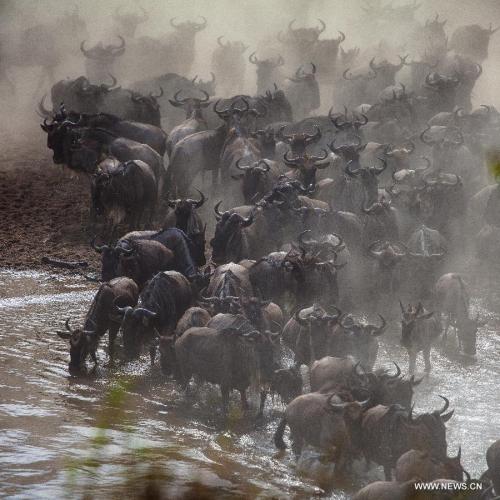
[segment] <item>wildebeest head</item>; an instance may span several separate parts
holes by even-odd
[[[63,105],[61,105],[60,110],[54,117],[50,124],[45,117],[41,126],[42,130],[47,133],[47,147],[53,151],[53,160],[55,164],[62,164],[66,162],[67,158],[66,149],[68,146],[68,137],[72,128],[78,126],[81,118],[77,121],[73,121],[67,116]],[[72,136],[70,140],[75,146],[78,142],[78,136]]]
[[[254,162],[250,165],[242,165],[241,162],[243,158],[239,158],[235,164],[236,168],[243,173],[236,176],[233,176],[235,179],[241,177],[245,177],[249,179],[253,179],[257,183],[261,177],[265,177],[270,170],[270,165],[268,160],[262,159]]]
[[[393,64],[388,61],[384,59],[377,64],[375,62],[375,58],[372,58],[369,64],[370,67],[385,84],[385,86],[395,84],[395,77],[396,73],[400,71],[407,63],[406,62],[408,55],[404,56],[398,56],[400,60],[400,64]]]
[[[407,429],[407,432],[411,432],[419,444],[419,448],[431,451],[439,458],[447,458],[446,430],[445,423],[453,416],[454,410],[445,413],[449,407],[449,401],[446,397],[439,395],[440,398],[444,400],[444,405],[442,409],[433,411],[432,413],[425,413],[413,418],[411,410],[407,420],[403,422],[403,427]]]
[[[69,340],[70,344],[70,359],[69,366],[70,372],[72,371],[76,372],[84,368],[86,359],[88,355],[96,351],[99,338],[96,332],[89,330],[79,329],[81,328],[72,329],[69,323],[69,317],[65,322],[67,332],[56,332],[62,339]]]
[[[340,60],[342,68],[347,68],[352,67],[356,59],[359,55],[360,51],[359,47],[354,47],[346,50],[340,45]]]
[[[416,380],[413,375],[409,378],[405,378],[401,377],[401,371],[398,365],[394,363],[396,367],[396,372],[393,376],[385,369],[377,369],[373,375],[369,374],[373,380],[372,389],[376,393],[372,396],[378,403],[387,406],[394,404],[398,404],[404,408],[410,408],[413,396],[413,388],[417,386],[422,382],[423,378]]]
[[[224,36],[220,36],[216,39],[218,44],[221,49],[229,53],[237,55],[243,54],[248,48],[243,42],[239,41],[228,41],[224,43],[223,40]]]
[[[255,223],[253,214],[246,218],[236,213],[232,213],[228,211],[221,213],[219,209],[221,202],[218,202],[214,208],[215,214],[217,221],[214,237],[210,242],[212,249],[212,260],[217,264],[221,264],[232,261],[237,262],[241,259],[243,248],[243,230]]]
[[[297,311],[294,316],[295,321],[302,327],[305,328],[309,339],[310,354],[313,359],[320,359],[329,353],[326,352],[326,347],[328,335],[331,330],[335,325],[341,315],[341,311],[334,306],[335,314],[328,314],[322,307],[317,304],[313,304],[313,306],[303,309]]]
[[[274,70],[284,65],[284,60],[280,54],[276,59],[268,58],[270,59],[258,59],[254,51],[249,57],[249,62],[257,66],[257,76],[264,79],[272,74],[273,74]]]
[[[406,310],[400,300],[400,306],[402,314],[402,337],[401,344],[408,348],[412,347],[414,340],[412,334],[419,323],[432,317],[434,313],[433,311],[427,312],[419,301],[416,307],[409,304]]]
[[[477,24],[471,25],[461,26],[456,29],[452,35],[450,43],[450,49],[454,50],[456,53],[465,55],[470,57],[474,60],[480,62],[484,61],[488,56],[488,51],[490,38],[499,28],[493,29],[491,23],[488,28],[483,28]]]
[[[220,99],[213,106],[214,111],[227,125],[229,129],[234,127],[240,129],[241,126],[246,124],[247,118],[250,112],[250,105],[247,98],[239,95],[237,98],[233,99],[229,106],[219,109]]]
[[[289,44],[293,47],[297,48],[302,55],[305,51],[310,50],[317,41],[320,35],[326,28],[326,24],[319,18],[320,25],[312,28],[293,28],[295,21],[295,19],[289,23],[286,38],[283,38],[281,31],[278,35],[278,40],[282,43]]]
[[[298,367],[293,366],[289,368],[281,368],[274,371],[270,385],[270,389],[272,393],[277,393],[285,404],[287,404],[302,393],[302,377]]]
[[[187,118],[191,117],[194,111],[201,118],[201,110],[208,107],[211,104],[209,100],[209,95],[206,91],[201,91],[204,95],[203,99],[193,97],[179,98],[180,93],[181,94],[182,90],[178,90],[174,95],[174,100],[169,99],[169,102],[172,106],[185,109],[186,117]]]
[[[120,259],[120,255],[125,254],[131,255],[134,250],[124,243],[114,247],[107,245],[96,245],[95,236],[91,242],[92,249],[101,254],[101,277],[103,281],[108,281],[117,276],[118,267]]]
[[[305,153],[300,156],[290,157],[287,152],[283,156],[286,165],[293,169],[298,171],[300,177],[299,178],[302,183],[307,186],[316,184],[316,170],[327,168],[330,164],[327,151],[323,149],[323,156],[312,155]]]
[[[289,134],[285,134],[286,125],[283,125],[279,130],[277,135],[279,139],[285,142],[290,145],[291,150],[292,154],[299,156],[304,155],[306,151],[306,147],[311,144],[318,142],[322,136],[321,131],[318,125],[314,125],[315,130],[313,134],[309,134],[305,132],[297,132]]]
[[[384,155],[394,161],[394,168],[398,170],[410,167],[410,156],[415,150],[415,144],[410,140],[405,144],[397,145],[391,145],[384,151]]]
[[[354,321],[351,316],[346,315],[341,318],[340,323],[346,335],[351,342],[354,356],[359,360],[362,366],[366,369],[371,369],[375,360],[378,349],[378,344],[377,337],[383,334],[386,328],[387,323],[383,316],[378,314],[382,324],[379,326],[367,323]]]
[[[196,189],[201,197],[197,200],[193,199],[182,199],[168,200],[168,204],[171,209],[173,209],[176,217],[176,226],[187,234],[190,235],[192,231],[189,230],[189,224],[190,220],[194,215],[196,210],[202,207],[206,200],[205,195],[200,190]]]
[[[91,59],[97,60],[103,62],[112,62],[116,58],[124,54],[125,50],[125,41],[122,36],[118,36],[121,42],[117,45],[110,44],[105,46],[101,41],[93,47],[89,49],[85,49],[85,41],[81,41],[80,49],[83,54],[86,58]]]
[[[70,168],[90,173],[94,172],[97,164],[101,158],[105,145],[115,138],[114,134],[103,129],[95,129],[87,127],[82,127],[78,128],[67,128],[63,138],[63,147],[64,163]]]
[[[148,309],[140,307],[134,307],[129,306],[121,308],[116,306],[117,311],[123,318],[121,328],[123,335],[123,343],[125,354],[130,358],[134,358],[140,355],[140,347],[145,338],[151,340],[158,334],[155,322],[157,313]]]
[[[308,252],[322,259],[326,259],[337,253],[342,251],[345,247],[344,242],[340,235],[334,233],[322,235],[318,238],[311,238],[310,236],[313,230],[304,230],[298,237],[299,245],[304,248]],[[321,216],[325,216],[331,212],[322,210]],[[308,210],[321,210],[312,208],[302,207]],[[308,239],[305,235],[309,235]]]
[[[407,252],[405,245],[400,242],[394,242],[377,240],[372,242],[368,248],[368,254],[377,260],[382,268],[391,269],[395,267],[406,256]]]
[[[192,78],[191,82],[195,87],[199,91],[207,94],[210,96],[216,96],[216,77],[214,73],[210,71],[211,79],[209,80],[204,80],[200,78],[196,75]]]
[[[336,140],[334,137],[329,146],[330,150],[335,154],[339,156],[346,162],[354,161],[358,165],[360,153],[365,149],[367,143],[363,144],[361,138],[357,135],[352,136],[356,142],[351,142],[351,141],[342,144],[336,145]]]
[[[113,14],[113,20],[120,25],[122,32],[128,36],[134,38],[136,30],[139,24],[146,22],[149,18],[148,14],[144,8],[140,7],[141,11],[141,14],[134,12],[123,12],[123,5],[119,5],[115,10]]]
[[[150,123],[160,128],[161,124],[160,105],[157,100],[164,95],[163,88],[160,86],[158,95],[151,92],[146,96],[134,91],[129,90],[131,102],[135,107],[137,112],[140,116],[142,121],[146,123]]]
[[[387,161],[383,158],[378,158],[383,165],[379,167],[374,166],[366,167],[361,167],[357,162],[352,160],[347,163],[344,170],[346,174],[353,178],[358,178],[363,185],[368,198],[366,203],[376,203],[378,198],[378,181],[377,177],[387,168]]]
[[[263,301],[257,297],[249,297],[242,294],[239,299],[239,303],[242,314],[259,330],[264,330],[265,326],[265,321],[263,311],[270,303],[270,301]]]
[[[170,19],[170,25],[174,28],[176,32],[186,37],[193,37],[196,33],[205,29],[207,25],[207,21],[205,17],[199,16],[203,21],[202,23],[198,23],[193,21],[187,21],[175,24],[175,17]]]

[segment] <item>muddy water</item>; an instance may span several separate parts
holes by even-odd
[[[55,333],[69,316],[76,325],[83,316],[97,287],[79,278],[38,273],[0,271],[0,495],[21,498],[75,498],[90,495],[96,498],[113,498],[144,487],[144,478],[152,479],[173,495],[180,494],[187,483],[198,482],[217,490],[219,497],[283,497],[308,498],[322,492],[317,486],[330,472],[310,456],[297,468],[289,453],[278,457],[272,445],[272,437],[281,409],[280,403],[268,403],[262,423],[241,414],[235,398],[227,423],[219,414],[220,394],[209,386],[194,390],[189,399],[177,391],[174,383],[164,381],[156,367],[150,368],[146,358],[132,364],[108,367],[105,350],[99,352],[100,368],[86,376],[77,378],[67,375],[68,347]],[[416,396],[416,411],[433,409],[441,405],[437,394],[448,395],[456,414],[448,424],[450,451],[454,454],[461,443],[464,466],[476,477],[485,469],[484,452],[489,443],[500,436],[499,350],[500,338],[496,332],[500,318],[485,309],[484,302],[476,298],[472,306],[489,320],[479,335],[477,364],[464,365],[437,352],[433,352],[433,372],[420,386]],[[387,364],[391,358],[399,361],[404,370],[408,362],[397,344],[395,324],[380,348],[379,364]],[[348,498],[349,494],[337,491],[325,495],[331,498]]]

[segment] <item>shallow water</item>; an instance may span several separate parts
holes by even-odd
[[[99,369],[83,377],[70,377],[67,369],[68,345],[55,334],[64,327],[64,320],[69,316],[75,326],[82,319],[97,287],[79,277],[52,275],[48,273],[0,271],[0,427],[0,495],[18,498],[81,497],[85,494],[101,498],[120,496],[120,492],[141,489],[145,477],[153,478],[173,496],[182,492],[185,484],[196,481],[217,489],[219,497],[285,497],[306,498],[322,493],[318,480],[311,477],[311,468],[322,477],[329,472],[310,457],[302,461],[300,469],[309,471],[307,476],[299,472],[289,452],[282,456],[277,455],[271,439],[283,406],[277,401],[267,403],[265,421],[256,423],[254,418],[242,415],[235,396],[227,423],[219,416],[220,393],[213,387],[196,388],[188,399],[160,375],[158,367],[150,368],[147,357],[130,364],[108,368],[104,341],[99,352]],[[432,410],[442,405],[438,394],[448,396],[456,413],[448,424],[448,442],[453,455],[461,444],[463,465],[474,476],[479,476],[485,468],[484,454],[488,445],[500,436],[500,394],[498,390],[500,339],[497,332],[500,317],[485,308],[485,300],[475,299],[472,307],[489,321],[479,334],[477,363],[466,366],[433,350],[433,372],[419,386],[416,396],[416,411]],[[395,324],[382,343],[377,364],[386,366],[391,359],[398,361],[404,371],[408,364],[403,350],[397,345]],[[339,491],[325,495],[331,498],[347,498]]]

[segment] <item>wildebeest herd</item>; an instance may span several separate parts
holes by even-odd
[[[284,434],[289,427],[291,448],[298,459],[305,445],[319,449],[335,464],[336,479],[352,478],[354,461],[363,458],[368,466],[383,466],[386,481],[370,483],[354,496],[359,499],[460,498],[492,499],[500,494],[500,440],[487,450],[488,470],[479,478],[482,490],[417,492],[416,481],[475,484],[456,457],[447,456],[446,425],[453,415],[453,394],[436,394],[436,410],[414,415],[412,390],[427,379],[417,375],[421,352],[425,375],[432,370],[433,349],[440,348],[457,363],[481,362],[476,353],[478,329],[486,321],[470,311],[470,288],[465,279],[464,244],[490,274],[497,272],[500,237],[500,192],[487,173],[499,164],[500,113],[490,104],[473,105],[474,87],[480,77],[494,28],[467,24],[447,33],[445,20],[436,15],[423,24],[416,20],[417,2],[397,6],[372,1],[365,6],[366,16],[379,23],[397,20],[407,27],[404,47],[389,43],[349,48],[349,32],[321,39],[328,23],[320,19],[315,27],[303,27],[304,19],[292,20],[266,44],[271,51],[220,35],[213,53],[211,78],[192,77],[196,35],[210,23],[204,16],[191,21],[169,20],[173,31],[164,37],[135,36],[136,27],[149,21],[146,10],[114,12],[115,40],[91,46],[85,39],[85,23],[75,12],[68,16],[74,29],[59,34],[65,40],[81,34],[80,57],[85,58],[85,75],[56,82],[37,107],[53,161],[90,178],[89,226],[94,236],[90,245],[101,255],[101,284],[81,326],[69,318],[60,336],[69,341],[71,374],[83,373],[89,360],[96,365],[100,339],[109,334],[108,360],[127,362],[148,352],[153,366],[158,356],[162,372],[188,391],[193,383],[209,382],[220,387],[222,414],[228,413],[231,391],[239,391],[243,411],[251,411],[246,392],[251,387],[260,390],[259,418],[265,418],[266,396],[272,392],[286,406],[273,436],[277,449],[286,449]],[[376,368],[379,340],[399,320],[399,336],[386,341],[400,343],[408,353],[408,376],[399,369]],[[61,44],[51,52],[37,54],[50,78],[59,63]],[[253,95],[241,94],[247,72],[256,71],[256,90]],[[138,75],[156,76],[126,81],[124,67]],[[22,63],[4,57],[5,64]]]

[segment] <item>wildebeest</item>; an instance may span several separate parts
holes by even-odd
[[[346,339],[339,339],[338,353],[343,346],[342,355],[350,354],[354,356],[365,370],[371,371],[375,363],[378,352],[378,342],[377,337],[383,334],[386,328],[387,323],[383,316],[379,314],[381,322],[380,326],[364,322],[355,321],[351,316],[345,316],[341,318],[340,325],[344,331]]]
[[[316,70],[316,66],[311,62],[311,72],[307,73],[301,66],[297,69],[294,76],[287,78],[287,84],[284,90],[287,97],[292,107],[294,114],[294,118],[297,120],[307,117],[314,111],[320,107],[320,95],[318,83],[315,78]]]
[[[123,119],[146,123],[160,127],[161,123],[160,109],[157,99],[163,95],[163,91],[160,86],[159,95],[152,92],[146,95],[116,86],[117,80],[111,75],[113,82],[109,85],[103,83],[98,85],[90,83],[86,77],[79,77],[74,80],[68,79],[57,82],[51,89],[52,106],[55,111],[63,102],[70,112],[94,114],[102,112],[115,115]],[[159,92],[156,87],[155,92]]]
[[[335,394],[323,394],[315,392],[299,396],[287,405],[284,416],[281,420],[274,435],[274,441],[277,449],[286,449],[283,437],[286,426],[290,426],[292,449],[296,457],[300,456],[303,446],[309,444],[328,453],[334,453],[337,473],[345,472],[353,457],[357,454],[351,438],[358,429],[366,402],[344,402]]]
[[[108,158],[97,165],[97,172],[93,174],[91,190],[93,208],[96,214],[103,216],[110,226],[110,234],[114,234],[119,224],[128,222],[129,230],[146,228],[151,224],[156,207],[157,197],[157,185],[154,172],[147,164],[139,160],[130,160],[122,163],[114,158]]]
[[[71,112],[67,112],[65,106],[61,105],[55,114],[44,108],[43,97],[39,107],[40,114],[46,117],[41,125],[42,130],[53,135],[58,133],[58,127],[83,127],[100,128],[108,130],[117,136],[126,138],[149,146],[162,156],[166,153],[167,134],[160,128],[153,125],[122,119],[117,116],[105,113],[87,114]],[[48,118],[51,118],[51,123],[47,122]]]
[[[40,67],[41,72],[37,90],[41,87],[45,79],[50,84],[56,79],[54,74],[64,58],[68,53],[76,55],[78,48],[78,41],[88,36],[86,23],[76,8],[71,12],[67,12],[49,22],[41,22],[37,17],[36,24],[24,29],[12,26],[8,31],[2,30],[2,34],[0,46],[0,76],[6,79],[11,91],[15,93],[15,88],[8,78],[6,69],[14,67]],[[5,28],[10,27],[7,22]]]
[[[458,481],[463,481],[464,471],[460,461],[461,455],[461,449],[459,449],[456,457],[437,458],[427,451],[421,451],[412,449],[400,456],[396,463],[395,470],[395,479],[399,482],[405,482],[414,479],[424,482],[429,482],[438,479],[450,479]]]
[[[130,277],[138,284],[141,289],[153,276],[162,271],[170,270],[173,266],[174,254],[171,250],[159,242],[154,240],[136,239],[125,240],[121,239],[121,244],[117,246],[115,250],[119,256],[116,275]]]
[[[148,12],[140,6],[141,14],[134,12],[124,10],[122,5],[119,5],[114,11],[112,16],[113,20],[116,25],[116,34],[124,36],[134,38],[138,25],[148,21],[149,17]]]
[[[264,94],[274,88],[274,85],[280,83],[282,79],[278,69],[279,68],[284,65],[284,60],[280,55],[276,60],[272,59],[267,59],[259,60],[256,56],[254,51],[249,57],[249,62],[256,66],[257,78],[257,94]]]
[[[313,306],[297,311],[292,319],[289,320],[283,331],[284,340],[294,352],[296,365],[300,366],[301,364],[310,365],[316,360],[320,359],[329,354],[328,349],[328,341],[332,331],[341,315],[340,309],[335,308],[335,314],[330,314],[317,304],[313,304]]]
[[[190,97],[186,98],[179,98],[180,90],[174,96],[174,100],[169,100],[170,104],[175,107],[184,109],[186,113],[186,119],[181,123],[176,126],[170,131],[167,143],[167,150],[169,157],[172,153],[174,146],[184,138],[190,135],[207,129],[207,123],[203,115],[203,109],[210,105],[208,93],[203,92],[206,96],[202,99]]]
[[[441,326],[434,316],[434,311],[429,312],[425,310],[420,302],[416,307],[409,304],[407,308],[400,302],[402,317],[402,334],[401,343],[407,350],[409,358],[409,373],[413,374],[415,370],[417,352],[422,351],[424,359],[426,373],[431,371],[430,353],[433,342],[438,338],[441,333]]]
[[[131,240],[144,241],[152,240],[160,243],[165,247],[173,252],[172,268],[190,278],[194,277],[198,271],[191,255],[190,247],[190,243],[184,232],[176,228],[169,228],[158,231],[135,231],[125,235],[117,241],[115,246],[105,245],[99,246],[95,245],[95,241],[91,242],[94,249],[101,254],[101,272],[103,279],[110,279],[117,276],[121,255],[129,249]],[[144,252],[143,257],[138,260],[137,264],[141,270],[141,275],[147,275],[153,262],[160,261],[164,258],[162,252],[158,253],[158,246],[151,247],[144,244]]]
[[[249,165],[242,165],[239,159],[236,163],[236,168],[241,170],[242,174],[231,176],[235,179],[242,178],[242,190],[245,203],[250,204],[260,199],[265,195],[270,192],[276,183],[283,171],[277,163],[264,159],[256,161]]]
[[[220,95],[226,95],[237,91],[243,88],[245,73],[245,61],[242,54],[249,48],[242,41],[223,41],[224,36],[218,36],[217,41],[218,47],[216,47],[212,55],[212,70],[220,82]]]
[[[190,283],[183,275],[175,271],[159,272],[146,286],[140,294],[137,306],[131,306],[116,308],[123,317],[121,328],[123,332],[124,349],[127,356],[131,358],[139,356],[142,346],[148,346],[152,365],[154,363],[158,338],[160,336],[173,335],[178,321],[192,303],[193,297]]]
[[[94,46],[88,49],[85,48],[85,41],[81,41],[80,49],[86,59],[85,64],[86,73],[87,77],[91,83],[101,83],[107,79],[109,74],[114,74],[114,63],[116,59],[124,54],[125,50],[125,41],[123,37],[119,36],[120,40],[120,44],[116,45],[105,45],[101,42]]]
[[[378,405],[367,410],[363,415],[361,425],[361,434],[360,438],[363,445],[363,452],[367,460],[371,460],[378,464],[383,465],[386,480],[390,480],[398,458],[404,453],[412,449],[426,451],[443,460],[447,458],[446,428],[445,423],[452,417],[454,410],[445,413],[449,406],[449,401],[441,396],[445,403],[442,409],[429,413],[425,413],[413,418],[411,412],[396,405],[386,406]]]
[[[96,353],[100,339],[107,331],[109,336],[108,356],[112,362],[114,355],[114,342],[120,327],[121,318],[116,312],[116,307],[134,307],[138,301],[139,291],[137,284],[129,278],[119,277],[102,284],[96,294],[86,315],[82,328],[71,329],[68,318],[65,323],[68,332],[57,332],[60,337],[70,341],[70,361],[69,365],[70,371],[77,371],[83,368],[89,355],[97,366],[97,357]]]
[[[204,327],[189,328],[181,337],[176,340],[174,345],[166,346],[167,340],[163,341],[162,355],[165,359],[164,364],[169,366],[180,383],[186,388],[193,374],[197,375],[201,380],[215,383],[221,387],[223,411],[227,414],[230,390],[235,389],[240,392],[243,410],[248,410],[246,391],[252,383],[259,385],[260,378],[270,378],[274,365],[273,356],[275,338],[268,332],[258,332],[243,318],[235,316],[235,324],[222,328],[211,327],[211,321]]]
[[[193,327],[204,327],[210,321],[211,317],[210,313],[206,309],[199,307],[194,306],[187,309],[183,315],[177,323],[175,331],[175,338],[180,337],[184,332]],[[161,351],[161,344],[160,349]]]
[[[486,476],[493,482],[494,489],[497,494],[500,492],[500,440],[497,440],[489,446],[486,455],[486,459],[488,467],[488,471],[486,472]]]
[[[475,355],[476,351],[476,335],[479,324],[479,313],[475,319],[469,318],[469,293],[466,285],[463,279],[459,274],[453,273],[449,273],[440,277],[436,283],[434,289],[434,297],[437,311],[439,312],[439,316],[444,313],[445,317],[444,336],[444,341],[446,341],[449,327],[454,325],[460,347],[465,354],[470,355]]]
[[[490,38],[498,29],[498,28],[493,29],[491,25],[487,28],[483,28],[476,24],[458,27],[453,33],[450,42],[449,47],[459,54],[470,58],[474,61],[481,63],[488,57],[488,49]]]
[[[171,209],[167,215],[164,222],[164,227],[176,227],[185,233],[192,243],[192,256],[197,266],[202,266],[206,264],[205,251],[205,243],[206,224],[203,224],[201,217],[196,211],[202,207],[206,200],[206,198],[202,192],[197,190],[200,195],[198,200],[189,198],[185,199],[168,200],[168,204]]]

